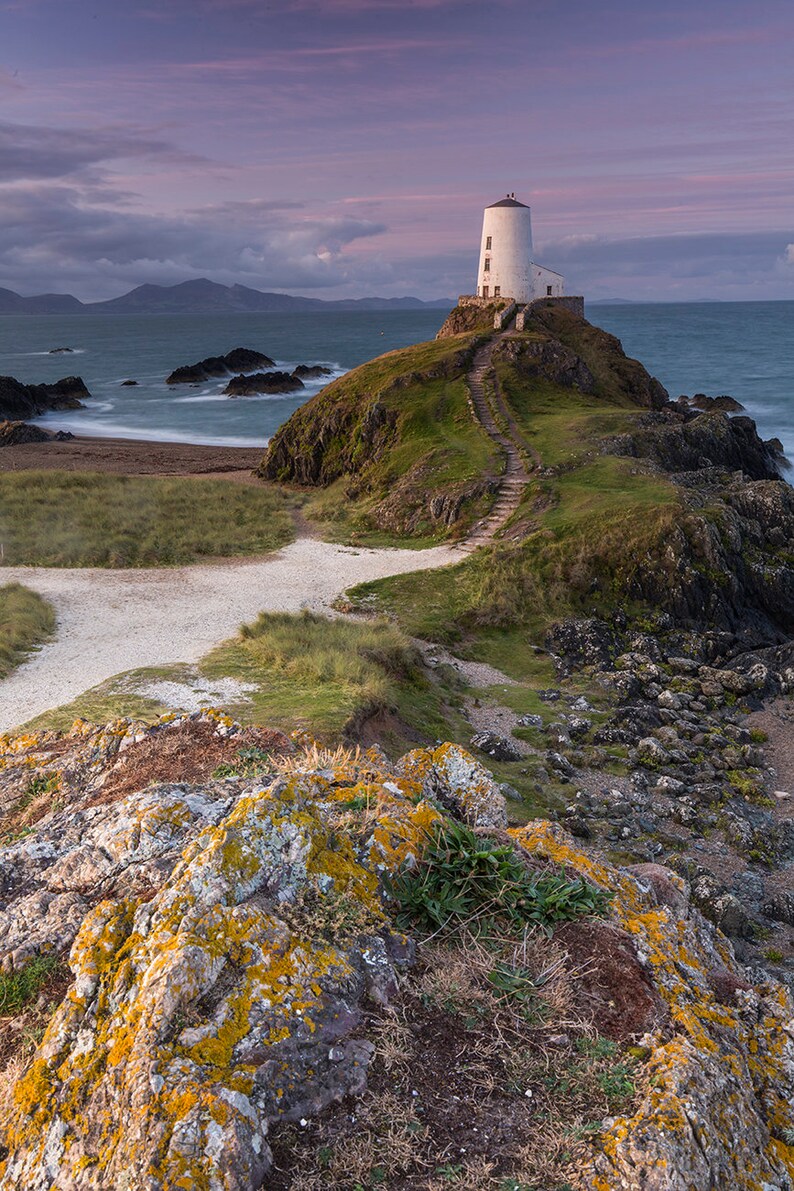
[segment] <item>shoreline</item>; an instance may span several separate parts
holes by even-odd
[[[132,476],[199,476],[234,479],[255,482],[252,473],[259,464],[266,448],[265,442],[261,447],[233,447],[139,439],[76,435],[72,439],[17,444],[0,449],[0,472],[39,470],[79,471]]]

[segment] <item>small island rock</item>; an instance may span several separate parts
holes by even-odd
[[[121,383],[121,387],[129,387],[138,386],[139,382],[133,379],[127,379]]]
[[[70,347],[64,346],[62,347],[58,347],[51,349],[49,349],[48,354],[61,354],[72,353],[75,351]]]
[[[166,379],[166,384],[194,383],[240,371],[273,366],[275,362],[263,353],[248,348],[236,348],[223,356],[208,357],[194,364],[180,367],[174,370]]]
[[[312,379],[332,375],[332,369],[318,365],[312,365],[300,364],[292,371],[292,376],[304,379]]]
[[[266,393],[287,393],[300,390],[305,387],[302,380],[294,374],[281,371],[274,371],[265,373],[256,373],[252,375],[245,375],[241,374],[233,377],[224,390],[225,394],[232,397],[243,396]]]

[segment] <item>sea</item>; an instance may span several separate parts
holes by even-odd
[[[27,382],[51,382],[67,375],[81,375],[92,395],[84,410],[53,412],[38,420],[48,428],[69,430],[77,434],[238,446],[262,446],[295,409],[326,384],[329,378],[311,382],[297,394],[230,398],[222,394],[226,379],[190,386],[167,387],[165,377],[175,368],[240,346],[258,349],[274,359],[276,368],[290,371],[299,363],[325,365],[337,376],[381,353],[432,338],[444,318],[443,310],[377,312],[349,311],[208,315],[156,315],[0,316],[0,373]],[[756,422],[763,437],[779,437],[789,457],[794,459],[794,301],[739,303],[598,304],[586,307],[589,320],[619,337],[627,353],[641,360],[675,398],[681,394],[729,395],[740,401]],[[59,347],[71,347],[72,353],[50,354]],[[133,387],[121,386],[128,378],[139,383]]]

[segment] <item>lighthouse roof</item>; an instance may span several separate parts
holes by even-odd
[[[489,205],[487,209],[503,207],[524,208],[528,206],[518,201],[513,197],[507,196],[499,201]]]

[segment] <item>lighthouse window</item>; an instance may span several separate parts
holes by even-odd
[[[492,237],[487,235],[486,240],[486,250],[490,250],[492,247]]]
[[[547,285],[547,296],[552,296],[553,292],[553,288],[551,285]]]
[[[489,272],[490,270],[490,258],[486,258],[484,262],[484,271]]]
[[[500,287],[501,286],[495,286],[494,289],[494,297],[499,297],[501,292]]]

